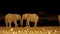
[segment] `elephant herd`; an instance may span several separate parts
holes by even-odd
[[[5,18],[6,27],[8,27],[8,23],[9,23],[9,27],[11,27],[11,23],[14,22],[16,28],[17,26],[18,28],[17,20],[21,21],[20,22],[21,27],[23,25],[23,21],[25,18],[26,22],[26,26],[30,26],[29,23],[30,22],[34,22],[35,25],[33,26],[36,27],[37,25],[37,23],[39,19],[39,16],[38,15],[34,13],[32,14],[28,14],[26,13],[21,16],[20,14],[15,14],[7,13],[9,14],[5,15],[4,20]]]
[[[8,23],[9,23],[9,27],[11,27],[11,23],[14,22],[16,28],[17,26],[18,28],[17,20],[21,21],[20,22],[20,25],[23,26],[23,20],[26,20],[26,26],[30,26],[29,23],[30,22],[34,22],[34,27],[38,26],[37,25],[37,23],[40,17],[36,14],[35,13],[31,14],[30,13],[26,13],[22,15],[18,14],[14,14],[8,13],[9,14],[5,15],[4,20],[5,18],[6,27],[8,27]],[[58,20],[60,24],[60,15],[58,15]]]

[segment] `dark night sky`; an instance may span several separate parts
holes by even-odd
[[[58,3],[54,1],[55,2],[49,2],[45,1],[41,0],[43,1],[37,1],[39,0],[35,1],[36,0],[32,1],[24,0],[26,1],[21,0],[23,1],[15,0],[16,1],[9,0],[5,0],[7,1],[0,2],[0,4],[1,12],[0,13],[3,13],[3,14],[9,12],[18,13],[22,13],[29,12],[34,13],[32,12],[38,13],[39,11],[43,11],[49,14],[55,14],[53,15],[59,14],[59,7]]]

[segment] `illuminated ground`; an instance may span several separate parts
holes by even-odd
[[[48,34],[54,34],[52,32],[57,32],[57,33],[55,33],[55,34],[60,34],[60,26],[55,26],[55,27],[52,26],[52,27],[17,27],[17,28],[9,28],[9,27],[6,28],[6,27],[0,27],[0,34],[6,34],[6,31],[8,34],[14,34],[13,32],[15,31],[15,34],[19,34],[19,32],[22,32],[20,34],[26,33],[27,34],[31,33],[31,34],[39,34],[40,33],[42,34],[43,33],[43,34],[47,33],[46,34],[48,33]],[[16,33],[17,31],[18,33]],[[40,31],[42,31],[40,32]],[[34,32],[36,32],[34,33]],[[46,32],[48,32],[46,33]],[[4,32],[4,33],[3,33]],[[26,32],[27,32],[27,33]],[[37,32],[37,33],[36,33]],[[42,33],[41,32],[42,32]],[[50,32],[50,33],[49,33]],[[59,32],[59,33],[58,33]]]

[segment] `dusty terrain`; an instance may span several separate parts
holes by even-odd
[[[0,34],[14,34],[14,33],[17,34],[60,34],[60,26],[54,26],[42,27],[15,27],[11,28],[7,27],[8,28],[4,27],[1,27],[0,25]],[[6,32],[7,32],[8,33],[6,33]]]

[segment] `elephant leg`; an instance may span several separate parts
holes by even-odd
[[[14,21],[15,27],[18,27],[17,21]]]
[[[27,20],[26,26],[29,26],[30,28],[29,21],[30,20]]]
[[[23,20],[20,20],[20,24],[22,28],[23,25]]]
[[[9,26],[11,29],[11,22],[9,22]]]
[[[8,22],[6,22],[6,27],[8,27]]]
[[[34,27],[38,26],[37,25],[37,21],[35,21]]]

